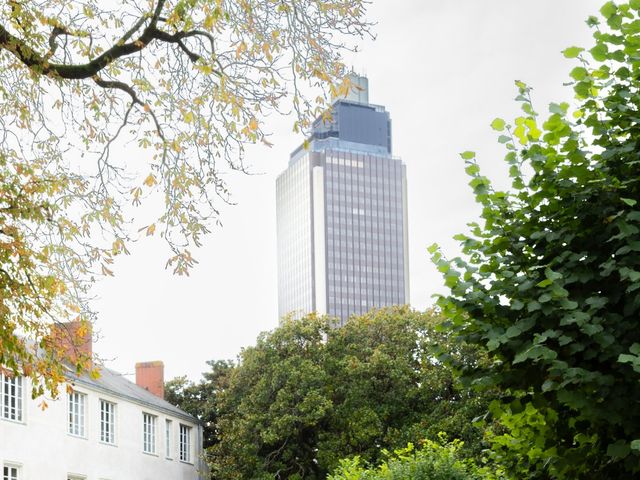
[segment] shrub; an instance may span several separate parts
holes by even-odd
[[[446,442],[441,435],[441,442],[424,441],[422,447],[417,450],[412,443],[405,448],[392,453],[384,452],[389,458],[377,466],[371,467],[365,466],[358,456],[343,460],[333,474],[329,476],[327,480],[474,480],[499,478],[492,474],[485,468],[480,468],[470,460],[461,459],[460,451],[464,443],[458,440]]]

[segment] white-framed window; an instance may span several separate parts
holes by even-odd
[[[116,404],[102,399],[100,401],[100,440],[101,442],[113,445],[116,443]]]
[[[4,464],[3,467],[3,475],[2,480],[20,480],[21,478],[20,471],[20,467],[16,465]]]
[[[191,462],[191,434],[192,428],[186,425],[180,424],[179,439],[179,457],[181,461],[186,462]]]
[[[68,395],[68,433],[75,436],[82,437],[86,437],[86,413],[87,395],[79,392],[73,392]]]
[[[172,420],[166,419],[165,424],[165,454],[167,459],[173,459],[172,448],[172,440],[173,424]]]
[[[152,454],[156,454],[156,427],[157,417],[153,415],[147,413],[143,413],[143,452]]]
[[[23,418],[24,407],[23,378],[16,376],[11,376],[0,374],[0,417],[7,420],[22,422]]]

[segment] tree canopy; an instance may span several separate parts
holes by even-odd
[[[590,17],[587,22],[594,30],[595,45],[589,50],[573,46],[564,50],[565,57],[577,59],[571,75],[577,106],[568,103],[550,104],[548,115],[542,117],[535,110],[529,86],[516,81],[523,115],[510,124],[498,118],[491,124],[508,150],[505,159],[513,182],[510,191],[496,191],[487,177],[482,176],[473,152],[462,153],[477,201],[482,205],[482,224],[474,224],[469,234],[459,236],[465,256],[448,262],[435,247],[430,250],[452,294],[439,300],[452,330],[466,342],[487,348],[491,361],[485,369],[466,368],[467,378],[477,385],[496,385],[509,394],[502,402],[494,402],[490,410],[506,431],[493,433],[492,446],[496,458],[520,478],[630,478],[640,472],[640,330],[637,325],[640,312],[640,126],[637,115],[640,109],[640,0],[618,4],[609,1],[601,8],[601,18]]]
[[[93,318],[87,292],[96,277],[113,274],[114,257],[127,253],[131,242],[141,236],[158,234],[171,250],[167,264],[177,274],[186,274],[195,262],[192,252],[218,218],[219,204],[230,199],[223,172],[231,170],[245,171],[242,146],[248,142],[268,142],[263,119],[271,112],[297,112],[295,131],[305,130],[312,118],[324,110],[327,99],[348,93],[350,86],[341,57],[357,38],[369,34],[370,25],[365,18],[367,0],[113,0],[9,0],[0,6],[0,364],[13,373],[32,377],[35,393],[44,393],[44,384],[52,395],[63,378],[60,349],[51,340],[51,324],[79,318],[86,322]],[[164,207],[138,209],[134,221],[133,209],[150,197],[157,197]],[[79,357],[75,367],[83,369],[90,359]]]
[[[469,456],[478,454],[483,447],[481,432],[472,425],[472,420],[486,411],[489,395],[479,395],[462,388],[455,380],[451,369],[435,359],[443,351],[470,364],[478,364],[484,360],[475,349],[452,341],[448,335],[436,331],[440,319],[431,313],[419,313],[406,308],[393,308],[350,319],[341,329],[333,329],[330,319],[310,316],[294,321],[286,321],[274,331],[260,336],[256,345],[242,351],[238,364],[226,378],[227,387],[217,393],[217,425],[218,441],[209,451],[213,478],[230,479],[279,478],[323,478],[339,464],[340,459],[356,455],[364,462],[376,462],[383,456],[381,449],[399,448],[426,438],[436,439],[443,432],[467,442],[464,452]]]

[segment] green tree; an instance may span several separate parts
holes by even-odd
[[[221,479],[286,478],[322,478],[324,471],[314,460],[316,455],[317,427],[328,415],[332,407],[329,389],[329,379],[323,367],[325,345],[324,338],[330,334],[330,324],[324,319],[312,316],[302,321],[287,321],[279,328],[270,333],[261,334],[255,346],[242,351],[239,364],[230,377],[229,388],[220,395],[219,443],[213,447],[211,454],[213,477]]]
[[[437,359],[443,352],[472,364],[482,361],[476,350],[450,340],[449,335],[436,330],[440,319],[432,313],[419,313],[406,308],[391,308],[352,318],[340,329],[332,329],[330,319],[309,316],[297,321],[289,320],[272,332],[261,335],[256,346],[243,351],[238,365],[231,375],[228,388],[220,395],[219,442],[211,451],[214,478],[237,479],[264,478],[324,478],[345,457],[357,455],[365,462],[378,462],[384,448],[395,448],[430,437],[436,438],[440,431],[446,431],[451,437],[464,439],[467,444],[465,455],[478,455],[481,449],[481,432],[472,426],[472,419],[486,411],[488,400],[465,389],[455,382],[452,370]]]
[[[13,374],[31,376],[36,394],[44,393],[43,385],[55,398],[64,379],[63,352],[51,337],[52,325],[79,318],[86,322],[93,320],[88,291],[97,276],[112,275],[114,257],[127,253],[131,243],[141,236],[159,234],[170,252],[167,265],[178,274],[187,274],[195,262],[192,252],[218,218],[219,203],[230,201],[223,173],[244,170],[244,144],[266,141],[263,119],[271,112],[296,111],[295,131],[304,131],[331,98],[346,94],[351,87],[340,55],[356,47],[348,42],[369,33],[365,0],[165,0],[104,2],[96,0],[11,0],[0,3],[0,365]],[[139,149],[125,156],[116,151],[132,144]],[[76,367],[82,371],[91,359],[77,358]]]
[[[219,439],[217,428],[219,394],[227,388],[229,376],[234,368],[233,361],[207,361],[210,370],[203,374],[203,378],[198,384],[188,380],[186,376],[177,377],[165,383],[165,400],[199,419],[203,425],[203,448],[207,449],[217,443]]]
[[[462,153],[477,201],[482,205],[482,225],[474,224],[470,235],[459,235],[465,257],[446,261],[436,247],[430,249],[452,295],[439,301],[452,329],[466,342],[486,348],[492,360],[488,369],[466,370],[467,378],[479,385],[496,385],[511,395],[490,408],[507,432],[492,434],[494,454],[520,478],[630,478],[640,471],[640,335],[637,322],[640,309],[640,124],[637,119],[640,108],[640,1],[624,3],[607,2],[601,9],[602,18],[590,17],[587,23],[594,28],[595,45],[589,51],[573,46],[563,52],[579,64],[570,72],[578,106],[572,109],[567,103],[549,105],[550,114],[542,120],[531,103],[529,86],[516,81],[524,114],[511,125],[498,118],[491,124],[508,150],[505,159],[513,181],[511,191],[494,191],[489,180],[481,175],[473,152]]]
[[[487,404],[486,398],[475,395],[458,384],[454,372],[440,361],[444,357],[457,359],[464,364],[477,365],[482,359],[476,349],[451,341],[448,335],[437,330],[442,318],[432,312],[423,313],[403,308],[399,309],[384,309],[365,316],[352,318],[344,327],[334,332],[327,342],[325,367],[332,381],[333,413],[319,439],[318,458],[322,464],[332,468],[341,455],[356,454],[366,461],[377,461],[381,448],[395,448],[427,438],[435,439],[440,432],[446,432],[453,438],[464,440],[469,454],[479,455],[482,448],[480,431],[472,425],[471,420],[482,413]]]

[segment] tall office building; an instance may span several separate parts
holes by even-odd
[[[384,107],[368,104],[368,79],[354,76],[352,82],[358,86],[347,98],[334,103],[330,122],[319,118],[314,122],[308,148],[301,146],[291,154],[288,167],[277,179],[278,290],[280,317],[292,312],[296,316],[315,311],[338,318],[342,325],[350,315],[363,313],[375,307],[409,303],[406,166],[392,155],[391,119]]]

